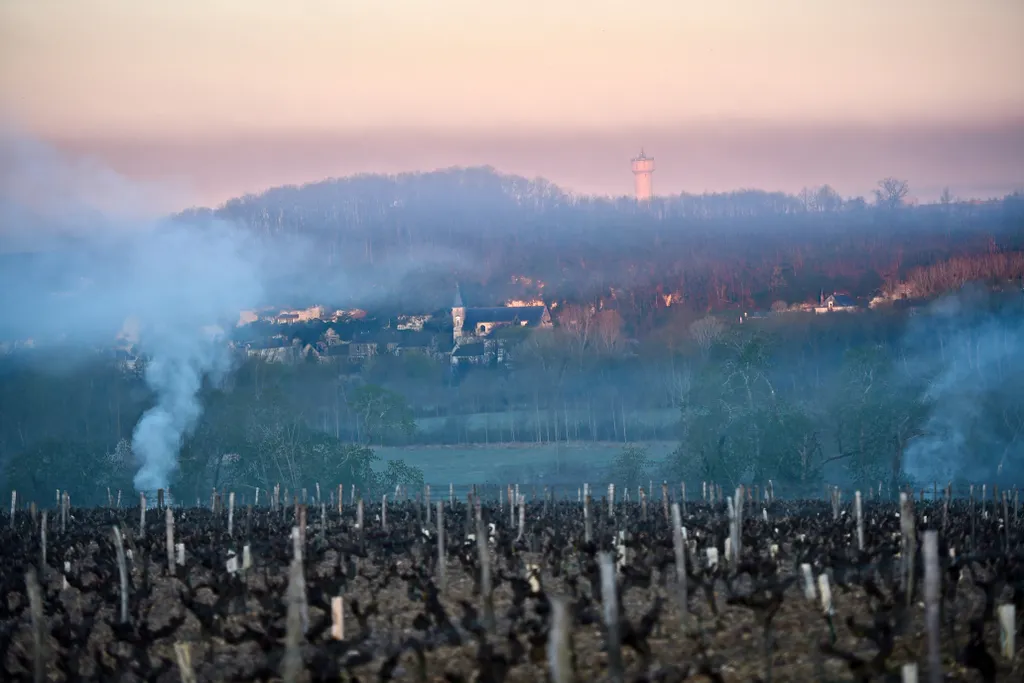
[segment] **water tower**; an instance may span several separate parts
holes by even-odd
[[[635,179],[635,196],[638,201],[646,201],[651,199],[653,195],[653,190],[652,175],[655,169],[654,159],[646,156],[641,148],[640,154],[636,158],[632,159],[632,169]]]

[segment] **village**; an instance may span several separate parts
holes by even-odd
[[[499,332],[506,328],[551,329],[554,323],[549,307],[542,299],[510,300],[498,307],[466,307],[460,289],[456,288],[451,310],[431,313],[400,314],[391,319],[380,321],[361,309],[328,311],[323,305],[300,310],[286,310],[277,313],[246,311],[241,314],[238,325],[241,330],[259,325],[265,330],[268,325],[286,330],[261,339],[249,339],[243,330],[238,336],[243,340],[234,342],[236,348],[248,357],[274,363],[318,362],[323,363],[341,362],[360,363],[379,355],[389,354],[395,356],[421,355],[435,361],[450,362],[453,367],[476,365],[508,366],[510,361],[506,339]]]
[[[461,292],[457,287],[450,311],[398,315],[382,322],[361,309],[331,311],[323,306],[273,312],[245,311],[240,317],[239,328],[257,325],[280,327],[281,331],[264,338],[234,343],[248,357],[274,363],[318,362],[323,363],[345,362],[360,363],[379,355],[421,355],[437,362],[449,362],[453,368],[472,366],[497,366],[510,368],[512,364],[511,340],[515,329],[528,330],[549,329],[566,322],[551,314],[560,308],[557,302],[545,303],[542,299],[508,300],[503,306],[471,307],[466,305]],[[904,291],[891,295],[877,294],[864,307],[851,296],[843,293],[821,294],[818,302],[774,306],[768,311],[742,312],[732,321],[742,323],[787,314],[855,313],[866,308],[913,303]],[[590,306],[595,314],[602,304]],[[730,315],[723,314],[722,319],[728,322]],[[673,302],[669,294],[666,307]]]
[[[575,324],[565,319],[569,310],[582,311],[592,316],[615,309],[615,295],[581,307],[533,296],[509,299],[499,306],[477,307],[467,306],[460,289],[456,287],[450,308],[427,313],[401,313],[385,318],[361,308],[336,309],[320,304],[301,309],[270,308],[241,311],[234,329],[226,332],[231,349],[240,357],[287,365],[301,363],[348,363],[357,365],[378,356],[422,356],[434,362],[448,363],[454,369],[476,366],[512,368],[514,340],[522,339],[522,333]],[[788,304],[777,300],[769,310],[725,311],[708,315],[728,324],[747,324],[789,315],[850,313],[887,307],[906,308],[912,316],[924,302],[906,283],[900,283],[863,301],[845,293],[820,294],[817,301]],[[125,370],[133,370],[141,353],[136,335],[121,333],[112,346],[99,350],[112,356]],[[0,343],[0,355],[37,348],[33,339]],[[666,309],[683,301],[679,292],[662,295],[660,305]]]

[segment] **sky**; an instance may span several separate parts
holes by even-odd
[[[868,194],[877,179],[889,175],[906,177],[915,196],[934,197],[948,184],[958,195],[988,196],[1024,186],[1024,2],[1017,0],[325,0],[174,0],[0,0],[0,120],[9,128],[99,161],[132,178],[173,186],[170,204],[209,204],[276,185],[365,172],[397,172],[486,163],[506,172],[543,176],[575,192],[621,195],[633,189],[628,160],[642,148],[656,159],[655,191],[662,194],[753,187],[791,191],[828,182],[845,194]]]

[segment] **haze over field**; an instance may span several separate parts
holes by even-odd
[[[211,487],[299,490],[320,481],[353,483],[374,496],[439,475],[570,483],[605,477],[630,487],[658,478],[750,484],[772,479],[794,495],[817,494],[825,482],[895,488],[940,479],[1016,482],[1024,471],[1023,319],[1024,187],[1024,85],[1018,77],[1024,5],[1012,0],[700,1],[512,3],[186,0],[170,5],[112,0],[8,0],[0,12],[0,477],[33,499],[72,484],[90,501],[102,487],[207,494]],[[634,201],[629,161],[642,147],[657,159],[653,200]]]
[[[539,174],[573,191],[620,195],[631,191],[628,160],[642,145],[658,159],[655,187],[659,193],[722,191],[744,186],[786,191],[829,181],[842,195],[865,194],[885,175],[910,178],[920,199],[935,198],[946,185],[958,196],[999,196],[1024,184],[1024,85],[1014,71],[1024,60],[1024,5],[1014,0],[869,0],[853,3],[836,0],[654,0],[640,4],[616,0],[387,2],[230,0],[139,3],[126,0],[13,0],[0,5],[0,106],[5,117],[30,134],[97,157],[130,178],[172,181],[182,192],[162,197],[166,210],[216,202],[271,186],[363,172],[393,172],[485,164],[531,177]]]

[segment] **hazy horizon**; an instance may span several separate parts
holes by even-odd
[[[878,179],[891,174],[909,180],[912,196],[928,201],[948,185],[956,196],[996,196],[1024,186],[1024,83],[1012,73],[1024,60],[1024,4],[1013,0],[905,0],[901,3],[788,0],[651,1],[640,5],[610,0],[492,3],[447,0],[431,3],[271,2],[267,0],[184,0],[169,6],[116,0],[80,0],[76,3],[12,0],[0,5],[0,114],[9,127],[73,153],[90,156],[133,180],[155,181],[170,188],[166,209],[218,204],[231,197],[276,186],[360,173],[391,173],[488,164],[503,172],[544,177],[573,192],[624,196],[633,190],[628,160],[642,147],[656,159],[655,193],[722,191],[746,187],[797,192],[801,187],[829,183],[844,195],[867,195]]]

